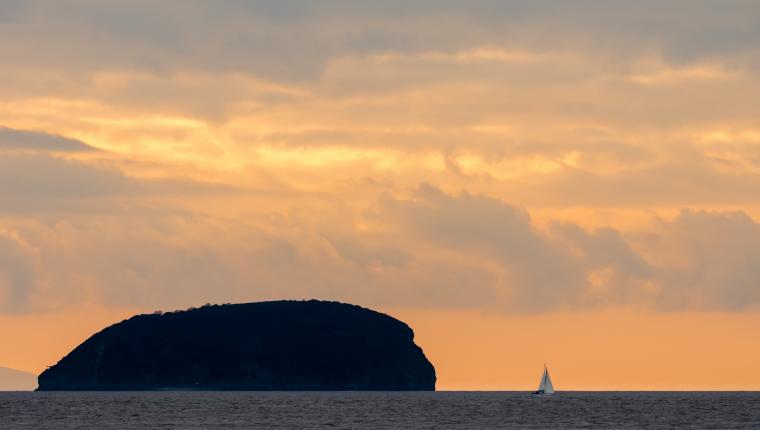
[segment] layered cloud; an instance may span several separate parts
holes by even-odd
[[[317,4],[307,1],[283,2],[263,1],[231,1],[220,7],[212,1],[166,1],[159,5],[140,1],[115,1],[99,6],[86,1],[69,1],[52,4],[44,2],[5,2],[1,13],[5,34],[15,36],[21,46],[70,47],[65,51],[52,56],[47,52],[27,52],[24,61],[12,56],[14,63],[55,64],[63,61],[75,67],[185,69],[194,67],[218,70],[246,69],[278,76],[309,76],[317,72],[327,59],[343,53],[455,51],[466,47],[487,44],[540,48],[599,50],[615,52],[622,57],[657,48],[670,58],[680,62],[706,57],[721,57],[752,53],[756,47],[757,24],[753,19],[758,5],[742,0],[719,4],[709,1],[636,2],[614,1],[601,5],[593,1],[581,1],[570,4],[554,1],[449,1],[385,2],[328,0]],[[4,54],[20,55],[22,50],[7,43]],[[81,61],[70,63],[65,58],[73,54]],[[683,20],[686,10],[690,19]]]
[[[0,154],[0,162],[20,168],[2,170],[10,182],[24,186],[4,188],[3,234],[0,241],[1,303],[5,312],[37,312],[95,302],[111,307],[167,309],[208,302],[242,301],[283,297],[337,299],[382,306],[475,309],[511,313],[627,307],[666,310],[742,310],[760,307],[756,283],[758,262],[753,251],[760,246],[760,225],[744,212],[683,211],[671,219],[653,218],[649,223],[628,231],[607,227],[585,227],[574,222],[554,220],[538,223],[525,208],[487,195],[462,192],[451,194],[426,183],[410,188],[358,182],[334,193],[311,191],[269,197],[256,190],[208,193],[215,185],[169,178],[162,180],[126,176],[116,168],[105,170],[82,161],[70,162],[49,154],[26,159]],[[23,173],[32,171],[47,182],[29,181]]]
[[[513,1],[320,2],[240,1],[91,2],[74,0],[61,2],[3,2],[0,6],[0,255],[0,298],[4,311],[32,312],[90,301],[144,308],[189,306],[201,302],[313,296],[395,306],[484,309],[512,313],[630,306],[651,309],[752,309],[758,306],[757,265],[760,174],[760,68],[758,5],[742,1],[605,2]]]

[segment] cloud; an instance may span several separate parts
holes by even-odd
[[[136,185],[116,169],[93,166],[81,161],[66,160],[48,155],[7,155],[0,155],[0,197],[4,202],[2,211],[47,208],[53,210],[65,209],[69,203],[92,197],[107,197],[125,193]]]
[[[4,294],[31,311],[95,299],[113,306],[177,307],[205,302],[312,296],[395,306],[463,307],[513,313],[626,306],[654,309],[749,309],[758,305],[754,259],[758,192],[758,46],[757,4],[740,1],[607,2],[513,1],[257,1],[116,1],[105,4],[74,0],[65,2],[4,2],[0,8],[0,115],[6,128],[0,128],[0,223],[9,232],[5,255],[26,270],[5,275]],[[629,218],[644,213],[661,221],[628,225],[605,211]],[[674,216],[673,206],[695,209]]]
[[[453,197],[424,184],[411,200],[388,200],[385,205],[409,224],[409,233],[441,245],[463,256],[474,253],[482,258],[494,258],[508,276],[501,287],[509,292],[500,304],[506,311],[547,310],[558,308],[583,308],[633,305],[661,309],[753,309],[760,305],[760,290],[755,281],[760,275],[755,255],[760,247],[760,225],[744,213],[702,212],[684,211],[671,221],[659,221],[657,230],[648,232],[647,246],[640,246],[634,235],[628,238],[613,228],[599,228],[589,231],[571,223],[553,223],[547,231],[536,228],[525,211],[495,199],[465,193]],[[463,284],[460,288],[479,288]]]
[[[34,252],[25,244],[12,235],[0,231],[0,309],[5,313],[14,313],[26,310],[30,296],[34,291],[37,275]]]
[[[48,152],[83,152],[96,151],[95,148],[81,141],[57,135],[31,131],[13,129],[0,126],[0,151],[11,150],[39,151]]]
[[[540,227],[524,208],[484,195],[469,193],[450,194],[425,183],[410,193],[385,191],[385,196],[366,205],[337,201],[334,207],[304,203],[290,210],[230,216],[182,210],[172,204],[158,206],[152,211],[104,212],[96,216],[80,213],[50,221],[13,217],[4,219],[13,236],[4,235],[2,264],[6,272],[5,292],[14,312],[37,312],[95,301],[114,307],[173,309],[208,302],[232,302],[281,298],[317,298],[350,301],[372,306],[474,309],[502,313],[531,313],[564,310],[578,311],[622,307],[663,311],[686,310],[750,310],[760,308],[760,295],[756,283],[760,261],[754,257],[760,247],[760,225],[743,212],[684,211],[671,219],[655,219],[649,227],[627,232],[608,227],[586,228],[567,221],[553,221]],[[201,201],[189,196],[191,207]]]
[[[495,199],[465,193],[454,198],[429,185],[422,185],[416,195],[417,199],[405,202],[390,202],[390,207],[400,210],[402,219],[411,223],[411,230],[422,235],[428,240],[442,242],[445,246],[455,248],[465,252],[469,250],[481,251],[496,258],[506,270],[509,278],[508,286],[515,287],[516,301],[528,308],[552,307],[567,300],[567,296],[582,285],[582,273],[571,264],[570,257],[535,230],[527,212]]]
[[[317,146],[375,160],[383,150],[396,157],[493,158],[503,157],[505,162],[461,172],[502,181],[518,167],[530,164],[559,165],[576,156],[586,162],[577,172],[591,176],[610,165],[631,163],[685,144],[683,134],[697,134],[705,128],[753,128],[760,111],[754,96],[759,88],[753,61],[758,32],[749,18],[758,6],[739,0],[721,8],[710,2],[613,2],[604,5],[583,1],[570,5],[557,1],[520,2],[480,0],[383,4],[382,8],[369,2],[325,1],[316,6],[307,2],[226,2],[224,8],[208,1],[172,2],[112,2],[107,6],[75,1],[58,4],[30,2],[17,7],[9,24],[0,26],[0,53],[5,60],[0,113],[11,126],[58,130],[65,135],[84,136],[99,148],[175,159],[221,170],[249,163],[263,150],[308,151]],[[447,188],[450,182],[470,188],[473,184],[424,174],[410,175],[405,187],[425,180]],[[541,169],[525,169],[518,174],[543,180]],[[693,39],[705,36],[721,47],[692,44]],[[689,11],[689,20],[682,19],[684,9]]]
[[[760,304],[760,285],[757,281],[760,277],[760,224],[743,212],[715,212],[684,210],[671,221],[662,223],[659,228],[664,231],[660,237],[649,242],[650,259],[669,262],[659,268],[658,281],[662,288],[660,304],[665,308],[718,308],[732,310],[755,308]]]
[[[458,51],[496,42],[508,49],[516,45],[540,49],[582,50],[597,49],[622,58],[646,51],[659,51],[676,61],[686,62],[701,58],[752,55],[760,33],[752,17],[757,11],[756,4],[739,0],[717,4],[707,1],[635,2],[613,1],[602,5],[592,1],[575,2],[571,5],[560,1],[452,1],[384,2],[382,8],[370,1],[329,0],[318,3],[260,1],[226,2],[223,8],[210,1],[116,2],[100,5],[85,1],[71,1],[64,3],[29,2],[10,8],[13,25],[5,25],[0,31],[7,43],[0,45],[0,52],[7,61],[51,68],[64,65],[80,69],[134,69],[162,71],[197,69],[248,72],[256,75],[287,80],[314,79],[331,58],[343,54],[372,54],[390,52]],[[20,50],[12,45],[46,47],[43,52]],[[685,10],[689,11],[689,20],[682,19]],[[122,47],[117,53],[111,47],[115,45]]]
[[[588,276],[596,270],[607,270],[613,272],[620,283],[625,284],[629,280],[643,277],[649,270],[648,265],[633,252],[617,231],[610,229],[588,232],[573,224],[557,224],[548,232],[536,228],[526,210],[486,196],[463,193],[457,196],[448,195],[429,185],[423,185],[410,201],[391,200],[387,202],[388,208],[409,223],[410,234],[420,235],[426,240],[435,242],[461,255],[475,254],[494,261],[502,271],[501,289],[505,291],[499,305],[506,311],[537,311],[561,308],[574,308],[601,304],[606,305],[626,302],[628,285],[621,285],[617,291],[607,290],[604,298],[589,294]],[[479,288],[463,284],[460,288]]]
[[[543,177],[528,179],[524,184],[525,188],[530,190],[531,194],[523,199],[532,204],[573,205],[580,205],[592,207],[641,207],[666,205],[683,206],[700,206],[742,204],[757,204],[760,197],[755,191],[760,184],[760,177],[756,172],[739,169],[726,169],[716,163],[698,159],[682,162],[669,160],[649,165],[626,168],[612,173],[602,174],[584,169],[562,169]]]
[[[227,195],[253,192],[249,189],[210,181],[201,181],[165,172],[159,177],[129,176],[120,166],[136,170],[154,168],[145,163],[114,154],[108,154],[110,158],[94,158],[88,159],[64,158],[60,155],[77,155],[82,152],[99,154],[93,147],[83,142],[58,135],[0,128],[0,215],[40,213],[57,214],[92,211],[119,211],[129,208],[128,198],[157,196],[218,195]]]

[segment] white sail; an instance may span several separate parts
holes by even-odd
[[[544,385],[543,389],[545,394],[553,394],[554,392],[554,388],[548,372],[548,369],[545,368],[544,377]]]
[[[549,375],[548,370],[545,365],[544,373],[543,372],[539,386],[536,393],[543,394],[554,394],[554,388]]]
[[[537,392],[542,392],[545,390],[546,382],[546,378],[547,374],[546,369],[545,369],[540,380],[539,386],[538,387]]]

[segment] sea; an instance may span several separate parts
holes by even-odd
[[[0,392],[0,429],[353,429],[723,429],[760,429],[760,392],[562,392],[550,397],[537,397],[524,392],[45,392]]]

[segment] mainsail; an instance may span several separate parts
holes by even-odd
[[[545,366],[543,374],[538,388],[537,393],[542,394],[554,394],[554,388],[549,375],[547,367]]]

